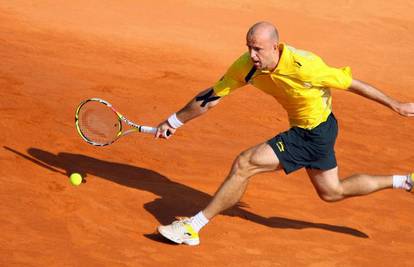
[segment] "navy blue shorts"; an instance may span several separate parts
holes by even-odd
[[[331,113],[326,121],[311,130],[304,129],[297,127],[293,127],[287,131],[281,133],[266,142],[273,148],[286,174],[288,174],[303,167],[311,169],[329,170],[337,166],[334,147],[338,131],[338,125],[335,116]]]

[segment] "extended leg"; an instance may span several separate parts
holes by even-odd
[[[393,188],[393,176],[378,176],[363,174],[356,174],[340,180],[338,174],[338,169],[337,167],[330,170],[307,169],[308,174],[319,196],[324,200],[329,202],[338,201],[349,197],[365,195],[381,190],[389,188]]]

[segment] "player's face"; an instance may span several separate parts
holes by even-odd
[[[272,70],[276,67],[278,62],[279,56],[278,46],[276,42],[269,40],[269,38],[258,35],[247,36],[247,45],[251,59],[255,67],[260,70]]]

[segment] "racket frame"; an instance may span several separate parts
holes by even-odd
[[[140,125],[133,122],[128,119],[115,109],[108,101],[98,98],[91,98],[81,102],[78,106],[76,110],[75,117],[75,123],[77,131],[83,140],[92,145],[97,146],[105,146],[109,145],[113,143],[121,137],[129,134],[134,132],[138,132],[150,134],[154,134],[157,132],[157,128],[149,126]],[[91,101],[95,101],[105,105],[113,111],[116,115],[118,119],[119,123],[119,130],[117,135],[111,142],[103,144],[102,143],[98,143],[88,139],[82,132],[79,126],[79,112],[83,105]],[[122,122],[133,128],[123,131],[123,127]]]

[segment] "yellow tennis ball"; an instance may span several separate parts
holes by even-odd
[[[70,181],[72,185],[77,186],[81,184],[83,180],[82,176],[78,173],[72,173],[70,176]]]

